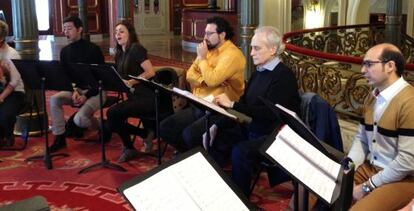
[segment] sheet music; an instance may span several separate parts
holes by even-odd
[[[231,114],[221,107],[205,100],[196,96],[189,92],[185,90],[182,90],[178,88],[174,87],[173,90],[175,92],[179,94],[187,97],[192,100],[197,102],[218,112],[229,117],[233,119],[237,119],[237,117],[235,115]]]
[[[209,95],[203,98],[203,99],[207,101],[208,102],[213,103],[214,97],[213,95]]]
[[[136,210],[193,210],[214,211],[221,210],[225,211],[230,210],[249,210],[245,205],[225,182],[200,152],[191,156],[161,171],[140,183],[125,190],[124,194],[128,199]]]
[[[333,161],[310,144],[295,132],[286,124],[281,131],[277,135],[275,140],[266,151],[266,153],[279,163],[284,168],[301,181],[313,191],[329,202],[334,201],[333,196],[336,185],[336,181],[340,172],[341,165]]]
[[[286,113],[290,115],[295,118],[295,119],[301,123],[302,123],[302,125],[310,131],[310,130],[307,126],[302,120],[295,112],[290,110],[279,104],[276,104],[275,106],[282,110]]]
[[[149,82],[149,80],[141,76],[138,76],[128,75],[129,77],[137,80],[141,80]]]

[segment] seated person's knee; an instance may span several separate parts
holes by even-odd
[[[78,115],[80,114],[78,112],[74,117],[74,122],[78,127],[83,128],[88,128],[90,125],[90,120],[89,118],[82,115]]]

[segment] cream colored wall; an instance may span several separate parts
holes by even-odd
[[[169,1],[159,1],[159,9],[158,13],[154,13],[154,0],[150,0],[150,8],[149,12],[145,12],[144,9],[143,1],[139,1],[139,5],[138,8],[134,8],[134,24],[138,34],[169,34]]]
[[[259,15],[260,13],[259,21],[259,25],[273,26],[279,29],[279,30],[282,34],[290,31],[291,27],[291,0],[262,0],[260,1],[259,2]]]
[[[413,0],[409,0],[407,6],[407,24],[406,33],[412,37],[414,37],[414,2]]]
[[[369,23],[369,17],[370,5],[369,1],[365,0],[349,0],[348,5],[347,17],[347,21],[346,25],[365,24]]]

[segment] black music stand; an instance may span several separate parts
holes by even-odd
[[[275,137],[280,133],[279,129],[275,130],[268,138],[266,142],[262,147],[260,151],[269,160],[276,164],[294,180],[295,195],[294,202],[294,210],[299,210],[299,183],[304,187],[304,191],[302,205],[304,209],[308,207],[308,197],[309,191],[313,192],[317,197],[330,206],[331,206],[336,210],[348,210],[352,202],[352,185],[354,170],[353,168],[348,169],[348,165],[344,154],[332,147],[318,140],[318,139],[313,133],[300,119],[295,113],[279,105],[275,106],[269,101],[262,98],[261,99],[264,103],[268,107],[281,118],[282,122],[286,124],[297,134],[312,146],[319,151],[329,159],[341,165],[338,175],[336,175],[332,178],[335,182],[335,186],[330,201],[323,197],[318,193],[314,191],[309,187],[299,178],[288,170],[276,159],[266,152],[275,141]],[[315,161],[310,161],[315,166],[317,166],[316,169],[320,169]],[[325,170],[321,168],[321,172],[325,172]],[[301,150],[295,149],[296,152]],[[307,159],[306,155],[302,156]]]
[[[159,130],[160,126],[159,111],[160,91],[170,94],[172,93],[172,90],[162,84],[152,81],[148,81],[150,80],[141,77],[137,77],[133,76],[130,75],[130,77],[139,81],[145,86],[153,90],[154,90],[155,96],[155,113],[156,129],[157,143],[158,151],[157,153],[158,165],[161,165],[162,161],[161,156],[162,158],[161,147],[160,133]]]
[[[169,89],[164,87],[163,89],[159,89],[168,92],[171,94],[177,95],[185,98],[194,105],[198,108],[205,111],[205,116],[204,114],[205,122],[205,126],[206,136],[207,140],[210,140],[210,131],[209,133],[210,126],[210,122],[209,122],[211,114],[220,114],[235,121],[241,122],[244,123],[248,122],[247,123],[251,121],[251,118],[239,112],[235,111],[231,109],[223,109],[223,108],[219,106],[209,102],[201,98],[196,96],[189,92],[185,90],[182,90],[178,88]],[[206,147],[206,151],[209,151],[209,144],[208,144],[204,147]]]
[[[19,72],[24,83],[25,89],[29,91],[30,93],[28,98],[30,102],[25,103],[24,112],[29,107],[29,119],[27,124],[25,128],[22,128],[21,133],[21,137],[24,142],[22,147],[18,148],[2,148],[1,151],[14,151],[21,150],[25,149],[28,143],[29,135],[31,128],[31,120],[33,116],[33,112],[37,113],[38,119],[38,125],[42,125],[42,121],[40,117],[40,111],[36,96],[35,95],[34,90],[41,90],[41,80],[37,72],[36,65],[37,61],[33,60],[12,60],[18,71]],[[42,126],[40,126],[41,137],[43,134],[43,130]]]
[[[45,154],[43,155],[30,157],[25,160],[30,161],[41,159],[43,159],[47,169],[52,169],[53,167],[51,158],[57,156],[68,157],[68,154],[62,153],[51,154],[49,150],[48,131],[48,116],[46,104],[46,90],[65,91],[73,91],[72,84],[66,73],[66,72],[58,61],[40,61],[36,64],[36,68],[38,73],[37,79],[33,78],[31,80],[40,80],[42,96],[44,111],[44,122],[45,138]]]
[[[89,66],[89,72],[95,77],[95,81],[98,81],[99,96],[100,108],[100,127],[99,138],[101,142],[101,162],[93,164],[83,169],[78,172],[80,174],[85,173],[96,167],[101,167],[125,172],[127,170],[121,166],[116,164],[111,163],[106,157],[105,148],[105,144],[103,134],[104,129],[103,120],[103,90],[109,91],[126,92],[130,91],[128,87],[124,83],[119,75],[113,66],[109,65],[99,65],[93,64]],[[85,68],[85,66],[82,67]]]

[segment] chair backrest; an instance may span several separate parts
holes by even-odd
[[[301,95],[301,116],[302,120],[306,123],[320,140],[328,144],[332,147],[342,152],[343,152],[343,145],[338,120],[334,111],[326,101],[318,95],[314,93],[307,92]]]
[[[160,83],[167,86],[176,86],[178,83],[178,78],[177,74],[173,68],[165,67],[167,68],[162,68],[157,70],[154,79],[155,82]]]
[[[153,80],[158,83],[160,83],[171,88],[178,85],[178,76],[174,69],[166,67],[167,68],[162,68],[157,70]],[[160,110],[161,116],[160,114],[161,119],[162,119],[171,114],[174,113],[172,96],[168,93],[162,92],[160,92]]]

